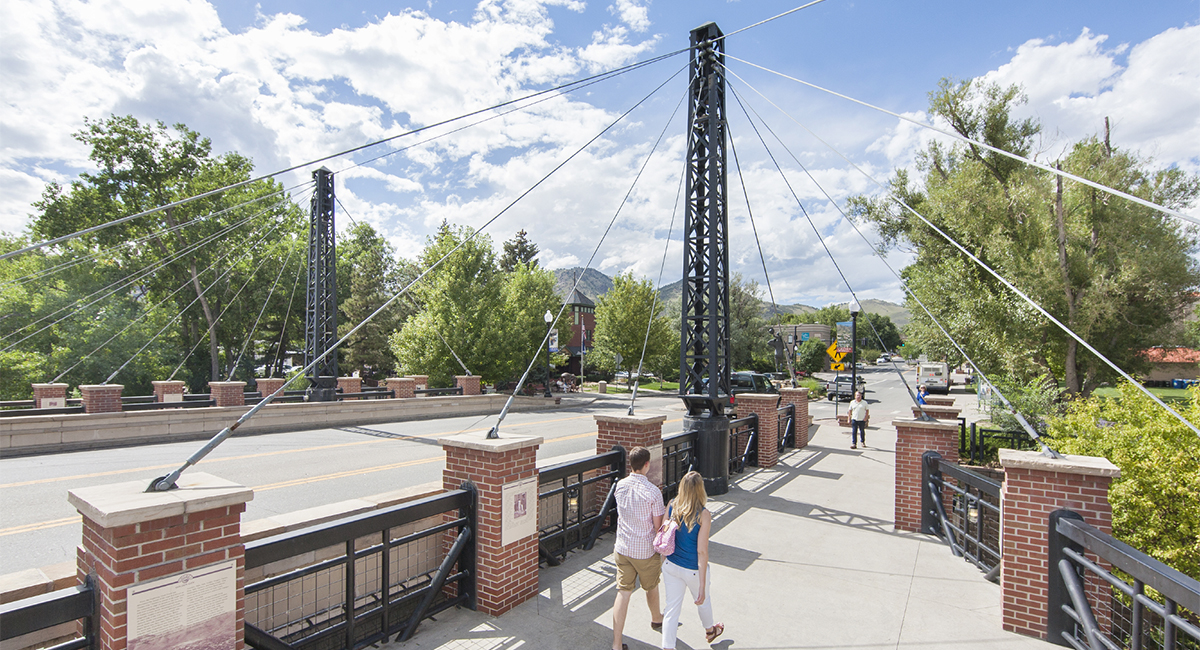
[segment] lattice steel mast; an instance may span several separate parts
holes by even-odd
[[[336,351],[329,350],[337,340],[337,304],[334,193],[333,172],[324,167],[313,172],[316,187],[311,201],[306,308],[305,366],[324,356],[308,373],[309,385],[306,394],[305,401],[335,401],[338,371]]]

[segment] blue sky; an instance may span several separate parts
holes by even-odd
[[[728,33],[800,4],[774,1],[555,0],[401,3],[260,2],[6,0],[0,68],[7,98],[0,110],[0,229],[19,232],[46,182],[68,180],[87,168],[86,150],[68,136],[90,118],[114,113],[186,124],[213,139],[215,151],[237,150],[252,157],[260,171],[279,169],[596,72],[686,47],[689,29],[713,20]],[[1046,131],[1038,155],[1051,158],[1072,140],[1097,132],[1109,114],[1116,144],[1197,173],[1200,164],[1200,2],[908,2],[831,0],[729,38],[726,49],[732,55],[923,120],[928,94],[942,76],[1025,85],[1030,101],[1023,111],[1042,120]],[[368,165],[349,168],[371,154],[325,163],[338,172],[338,193],[347,211],[386,234],[402,256],[414,256],[441,219],[477,227],[686,62],[682,56]],[[679,76],[629,118],[496,222],[489,232],[497,246],[521,227],[543,248],[543,263],[553,268],[584,263],[684,91]],[[740,113],[730,115],[776,295],[781,302],[819,305],[847,300],[847,292]],[[913,164],[913,155],[934,136],[911,125],[731,61],[732,70],[878,178]],[[628,270],[656,279],[683,159],[682,118],[677,115],[593,265],[609,275]],[[791,179],[861,297],[901,300],[897,282],[792,163],[785,164]],[[734,84],[837,200],[876,188],[736,79]],[[762,271],[741,200],[731,204],[733,269],[762,282]],[[678,279],[681,265],[676,221],[663,283]],[[308,177],[303,171],[280,180],[290,184]],[[901,267],[906,257],[893,253],[890,262]],[[731,177],[731,196],[741,189]]]

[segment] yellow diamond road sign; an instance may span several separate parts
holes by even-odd
[[[845,364],[841,363],[831,363],[831,370],[836,371],[846,371]]]
[[[839,351],[837,343],[835,340],[826,350],[829,357],[835,362],[841,362],[848,353]]]

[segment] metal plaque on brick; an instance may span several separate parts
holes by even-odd
[[[236,560],[221,563],[132,586],[128,590],[127,612],[128,650],[234,650],[236,643],[236,595],[237,577]]]
[[[663,476],[663,460],[662,445],[658,444],[648,448],[650,452],[651,456],[649,463],[649,470],[647,473],[647,478],[653,485],[661,487],[664,483]]]
[[[502,485],[502,519],[501,544],[505,546],[511,543],[537,534],[538,477],[534,477]]]
[[[41,408],[65,408],[65,398],[55,398],[43,398],[41,401]]]
[[[175,402],[184,402],[184,395],[180,393],[165,393],[162,400],[164,403]]]

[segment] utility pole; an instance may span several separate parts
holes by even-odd
[[[716,496],[728,492],[729,420],[725,413],[730,391],[730,361],[727,185],[725,91],[723,34],[715,23],[708,23],[691,31],[690,75],[684,232],[684,262],[681,318],[680,393],[687,408],[683,429],[697,432],[696,450],[697,470],[704,476],[707,493]]]
[[[309,385],[304,400],[312,402],[338,400],[336,391],[338,374],[337,351],[330,348],[337,340],[337,305],[334,195],[334,179],[331,171],[323,167],[313,172],[316,187],[312,196],[307,270],[305,360],[306,367],[317,359],[322,359],[308,372]]]

